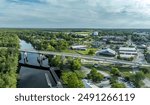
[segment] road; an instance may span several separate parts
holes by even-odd
[[[150,79],[149,78],[145,78],[143,81],[143,83],[146,85],[143,87],[146,87],[150,88]]]
[[[144,50],[143,49],[139,49],[137,50],[138,54],[136,58],[135,60],[134,58],[134,62],[137,62],[147,64],[147,60],[146,62],[145,57],[143,53],[144,53]]]
[[[134,66],[132,65],[136,66],[135,65],[139,66],[143,66],[150,67],[150,64],[147,64],[135,62],[127,61],[115,59],[107,57],[92,56],[85,55],[75,54],[69,53],[59,52],[55,52],[41,51],[33,51],[29,50],[31,51],[25,50],[20,50],[20,52],[35,53],[47,55],[57,55],[61,56],[70,57],[78,58],[85,59],[89,60],[102,61],[105,63],[116,64],[121,64],[130,65]]]

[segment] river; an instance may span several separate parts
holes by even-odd
[[[19,74],[18,88],[49,88],[48,84],[46,80],[45,74],[47,74],[52,84],[52,86],[55,86],[56,84],[49,71],[45,71],[43,70],[30,68],[21,66]],[[28,63],[30,64],[39,66],[39,63],[37,61],[37,57],[40,55],[36,54],[33,54],[29,53],[28,56]],[[19,49],[26,50],[35,50],[33,46],[29,43],[25,42],[27,41],[21,40],[20,39],[20,44],[21,48]],[[48,67],[48,61],[47,59],[43,61],[43,65],[41,66]],[[24,60],[22,59],[18,62],[24,62]],[[23,53],[21,53],[21,58],[23,58]]]

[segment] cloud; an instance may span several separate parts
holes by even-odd
[[[1,0],[0,3],[0,22],[2,27],[50,27],[48,28],[55,27],[71,27],[69,28],[76,27],[83,28],[81,27],[108,28],[140,28],[149,28],[150,26],[150,19],[149,21],[150,15],[150,1],[148,0]]]

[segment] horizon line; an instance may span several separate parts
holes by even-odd
[[[92,28],[82,27],[73,27],[75,28],[71,27],[70,28],[66,27],[62,28],[64,27],[56,27],[58,28],[54,27],[0,27],[0,29],[150,29],[150,28],[116,28],[118,27],[112,28],[106,28],[108,27],[104,28],[96,28],[92,27],[94,28],[90,27]]]

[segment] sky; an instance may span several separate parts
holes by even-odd
[[[0,27],[7,28],[150,28],[150,0],[0,0]]]

